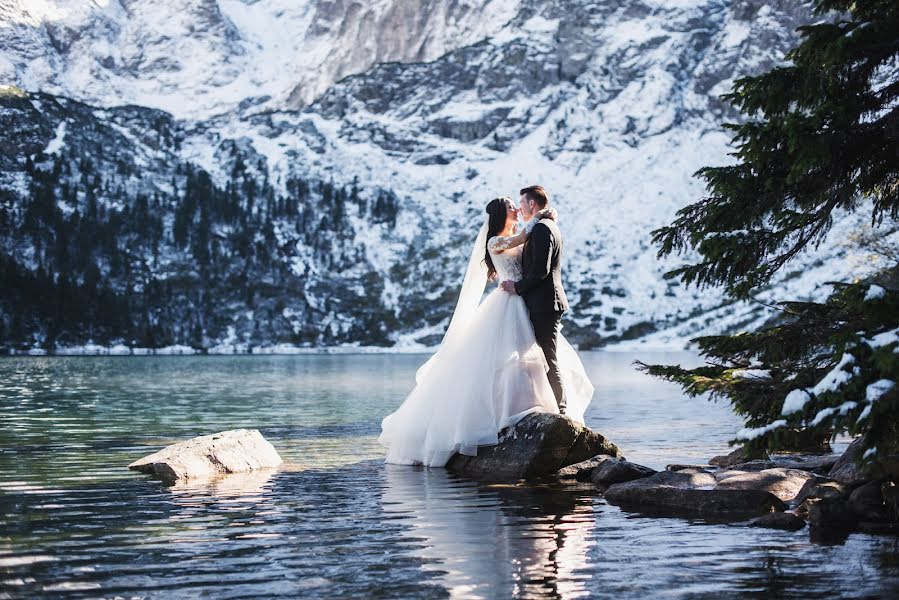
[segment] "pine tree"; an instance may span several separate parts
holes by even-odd
[[[666,274],[700,286],[722,285],[736,299],[748,299],[801,251],[822,241],[833,223],[834,211],[869,211],[873,225],[896,225],[899,208],[899,5],[893,0],[815,0],[814,9],[821,22],[799,28],[801,43],[787,55],[788,63],[759,76],[739,79],[724,98],[745,115],[745,123],[725,125],[734,132],[736,165],[704,168],[696,174],[707,182],[708,197],[681,210],[672,224],[652,232],[660,256],[693,251],[700,259]],[[708,365],[695,369],[639,363],[646,372],[680,383],[688,393],[727,398],[747,422],[735,441],[745,441],[748,449],[781,448],[794,430],[818,435],[865,434],[866,460],[899,451],[899,292],[899,266],[895,264],[870,281],[841,283],[824,303],[782,302],[779,324],[758,331],[730,336],[708,336],[695,339]]]

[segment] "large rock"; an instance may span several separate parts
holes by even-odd
[[[610,486],[605,493],[605,498],[612,503],[638,510],[650,509],[654,511],[675,514],[691,514],[710,517],[759,515],[786,508],[781,500],[769,492],[756,489],[717,489],[715,476],[707,472],[695,469],[685,469],[676,472],[664,471],[648,477]]]
[[[794,500],[795,504],[801,504],[809,499],[832,498],[839,498],[846,497],[849,493],[848,489],[840,483],[833,481],[813,478],[806,481]]]
[[[809,457],[798,457],[782,462],[778,462],[777,466],[781,468],[804,470],[821,475],[826,475],[833,467],[839,459],[841,455],[833,454]]]
[[[853,487],[863,484],[871,478],[870,468],[859,465],[862,457],[864,438],[860,437],[853,441],[833,466],[828,475],[832,479],[842,484]]]
[[[754,459],[768,460],[768,455],[764,452],[757,452],[748,451],[741,446],[726,455],[716,456],[709,460],[709,464],[720,467],[728,467]]]
[[[857,517],[848,501],[843,498],[823,498],[818,500],[812,500],[806,501],[808,504],[808,513],[809,523],[814,527],[838,529],[850,529],[856,525]]]
[[[784,502],[789,502],[796,498],[805,483],[815,476],[805,471],[777,468],[752,472],[742,472],[728,471],[716,476],[719,481],[716,489],[743,490],[751,489],[762,490],[772,493]]]
[[[611,459],[603,462],[596,467],[593,471],[590,478],[594,484],[609,485],[626,482],[650,476],[657,472],[653,469],[621,459]]]
[[[503,432],[497,445],[479,447],[477,457],[457,454],[450,458],[446,466],[448,470],[474,478],[498,481],[509,481],[523,479],[536,479],[553,476],[562,468],[599,455],[621,457],[620,450],[604,436],[574,421],[567,416],[544,413],[535,413],[525,417],[514,426]]]
[[[855,489],[848,498],[850,506],[860,521],[872,521],[876,522],[889,520],[890,515],[884,502],[881,483],[873,481],[862,485]]]
[[[131,469],[154,475],[169,481],[203,478],[232,473],[243,473],[268,468],[275,468],[283,462],[274,447],[257,430],[237,429],[199,437],[171,445],[155,453],[127,465]]]
[[[748,526],[793,531],[797,531],[805,527],[806,523],[804,519],[790,512],[772,512],[751,520]]]
[[[596,467],[605,461],[612,460],[616,460],[612,457],[607,455],[599,455],[594,457],[562,468],[556,474],[556,478],[563,481],[566,480],[589,481],[592,473]]]

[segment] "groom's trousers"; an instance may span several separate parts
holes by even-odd
[[[560,413],[564,413],[566,408],[566,402],[561,382],[561,376],[557,354],[557,342],[561,321],[562,313],[552,312],[529,313],[534,330],[536,341],[543,351],[549,368],[547,374],[549,382],[554,394]]]

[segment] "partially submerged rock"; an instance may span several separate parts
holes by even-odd
[[[274,447],[257,430],[237,429],[199,437],[171,445],[155,453],[129,464],[129,468],[160,477],[164,480],[169,481],[204,478],[233,473],[243,473],[268,468],[275,468],[283,462]]]
[[[477,457],[455,454],[446,465],[448,470],[474,478],[497,481],[506,481],[552,477],[562,468],[599,455],[621,457],[620,450],[605,437],[566,416],[544,413],[535,413],[525,417],[514,426],[503,432],[497,445],[479,447]]]
[[[809,522],[813,527],[840,529],[849,529],[855,526],[857,521],[857,517],[847,500],[843,498],[824,498],[816,500],[808,500],[808,516]]]
[[[860,437],[855,440],[849,445],[844,453],[836,462],[828,474],[830,478],[844,485],[854,487],[862,484],[871,479],[871,475],[870,468],[863,466],[859,464],[862,457],[862,447],[864,438]]]
[[[719,482],[716,489],[747,490],[751,489],[768,491],[778,497],[781,501],[789,502],[796,498],[806,482],[813,478],[812,474],[804,471],[779,468],[774,468],[753,472],[746,472],[726,471],[715,476]]]
[[[611,459],[602,462],[593,471],[590,478],[592,482],[596,484],[609,485],[626,482],[650,476],[657,472],[653,469],[621,459]]]
[[[778,467],[783,468],[802,470],[825,476],[833,467],[840,457],[837,453],[827,455],[808,457],[795,457],[790,460],[776,463]]]
[[[891,516],[884,501],[882,490],[882,483],[873,481],[862,485],[852,491],[848,499],[850,506],[860,521],[877,522],[889,521]]]
[[[763,452],[750,453],[742,446],[726,455],[716,456],[709,460],[709,464],[718,467],[730,467],[737,464],[744,463],[750,460],[757,459],[768,460],[767,454]]]
[[[846,497],[850,491],[846,487],[839,483],[834,481],[823,479],[813,478],[806,481],[794,500],[795,504],[801,504],[809,499],[832,498],[839,498]]]
[[[749,526],[792,531],[797,531],[805,527],[806,523],[804,519],[790,512],[773,512],[753,519],[749,522]]]
[[[566,480],[589,481],[592,473],[596,467],[605,461],[615,459],[607,455],[599,455],[588,459],[565,467],[559,470],[556,474],[556,478],[560,480]]]
[[[685,469],[676,472],[666,471],[628,482],[611,485],[605,492],[606,499],[613,503],[638,509],[646,508],[676,514],[694,514],[702,516],[734,516],[758,515],[783,510],[785,506],[782,501],[768,491],[756,489],[717,489],[718,482],[712,474],[698,469]]]

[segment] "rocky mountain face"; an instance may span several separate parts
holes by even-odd
[[[775,66],[795,40],[794,28],[809,19],[808,6],[792,2],[681,0],[677,2],[437,0],[427,2],[324,0],[296,5],[285,0],[170,0],[151,4],[121,1],[82,9],[74,3],[13,4],[0,10],[0,76],[15,84],[0,93],[0,122],[7,133],[0,147],[0,210],[4,285],[0,337],[8,348],[59,347],[95,342],[151,347],[179,344],[215,351],[241,351],[283,343],[305,346],[352,344],[408,348],[438,343],[452,309],[466,259],[489,199],[538,182],[551,190],[566,238],[565,281],[572,304],[565,335],[585,348],[652,335],[658,343],[681,344],[686,336],[747,326],[772,316],[762,305],[728,305],[716,290],[686,290],[660,276],[672,263],[657,262],[648,232],[670,221],[677,209],[703,195],[694,170],[730,160],[721,121],[735,118],[718,99],[735,78]],[[824,292],[820,282],[846,277],[859,267],[838,243],[821,247],[768,291],[776,297],[816,297]],[[839,223],[835,239],[858,226],[849,221]]]

